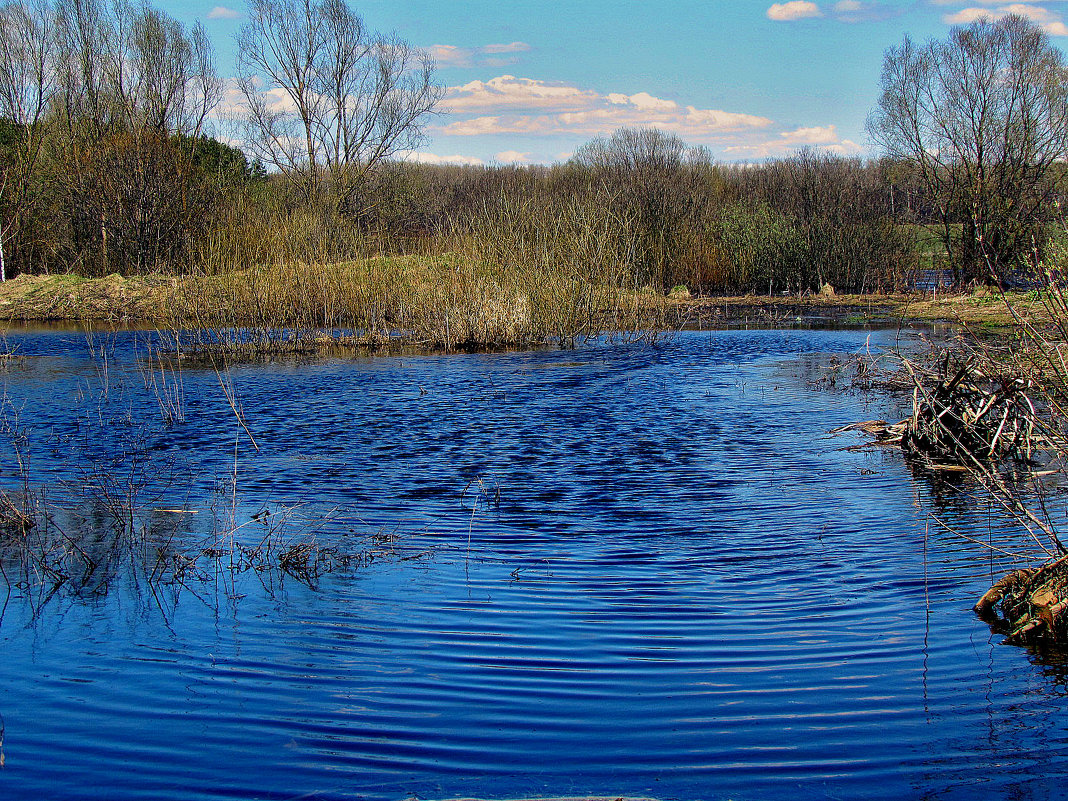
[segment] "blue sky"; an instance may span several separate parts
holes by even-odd
[[[658,3],[603,0],[572,2],[517,0],[365,0],[351,4],[373,30],[390,31],[435,55],[439,80],[448,88],[441,112],[428,126],[429,140],[412,159],[476,163],[549,163],[567,158],[581,143],[624,126],[652,125],[676,133],[690,144],[707,146],[718,162],[751,161],[787,155],[806,145],[850,155],[871,156],[863,121],[877,99],[883,53],[907,34],[918,40],[944,37],[953,24],[1011,12],[1025,14],[1044,26],[1057,46],[1068,45],[1068,0],[1014,3],[991,0],[747,0],[662,0]],[[225,78],[234,74],[234,36],[243,22],[244,4],[230,0],[156,0],[156,5],[187,24],[200,19],[217,47],[219,71]]]

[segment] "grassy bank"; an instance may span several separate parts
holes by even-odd
[[[625,286],[619,276],[560,263],[536,271],[515,269],[506,263],[446,257],[385,257],[315,265],[301,263],[173,277],[154,275],[126,278],[114,274],[97,280],[70,275],[21,276],[0,285],[0,318],[12,321],[74,321],[98,324],[122,324],[201,332],[192,344],[270,351],[305,349],[338,342],[377,345],[397,341],[445,350],[536,345],[545,342],[569,343],[610,330],[646,336],[673,326],[676,309],[659,294]]]
[[[372,343],[401,335],[415,343],[445,347],[535,344],[547,340],[569,340],[607,330],[636,330],[671,327],[689,320],[712,324],[746,319],[791,320],[796,317],[831,317],[856,324],[881,320],[944,321],[979,327],[1005,326],[1014,323],[1005,299],[1021,314],[1040,323],[1048,311],[1033,293],[1012,293],[1006,298],[984,289],[968,293],[775,296],[668,297],[643,289],[625,289],[605,277],[546,270],[537,275],[481,266],[455,258],[394,257],[313,266],[299,265],[177,277],[163,276],[85,278],[73,275],[21,276],[0,284],[0,320],[33,322],[62,321],[202,329],[212,331],[238,327],[263,333],[284,328],[320,337],[323,330],[347,330]]]

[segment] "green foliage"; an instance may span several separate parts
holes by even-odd
[[[794,289],[803,281],[804,245],[802,234],[787,217],[760,203],[750,206],[733,203],[723,209],[713,228],[718,260],[720,267],[716,289],[722,291],[773,292],[780,289]]]
[[[240,149],[204,134],[195,137],[178,134],[173,137],[174,146],[190,160],[193,167],[203,176],[227,185],[243,184],[248,182],[266,180],[266,171],[261,163],[249,160],[245,153]]]
[[[16,157],[17,150],[25,140],[27,131],[25,127],[6,118],[0,117],[0,164],[6,165],[11,163]]]

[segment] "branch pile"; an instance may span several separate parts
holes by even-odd
[[[902,366],[912,383],[912,416],[890,426],[883,420],[864,421],[834,431],[859,430],[874,436],[877,443],[901,446],[907,458],[930,469],[964,471],[982,487],[987,497],[1028,532],[1034,542],[1049,557],[1041,567],[1015,570],[996,582],[975,606],[975,611],[1012,642],[1068,641],[1068,557],[1068,553],[1043,503],[1043,488],[1037,484],[1037,478],[1057,472],[1065,440],[1054,415],[1040,413],[1051,405],[1032,399],[1042,397],[1042,387],[991,359],[973,355],[955,361],[946,351],[929,367],[902,358]],[[1029,479],[1034,495],[1027,490]]]
[[[1041,429],[1035,405],[1030,396],[1034,386],[1031,380],[997,373],[973,357],[954,365],[948,352],[941,359],[933,381],[906,359],[903,364],[913,379],[913,412],[904,429],[900,443],[907,455],[937,463],[947,461],[969,467],[987,467],[990,463],[1005,459],[1032,462],[1036,449],[1048,446],[1048,439],[1040,434]]]

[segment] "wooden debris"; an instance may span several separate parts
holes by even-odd
[[[994,628],[1006,634],[1009,642],[1030,643],[1047,640],[1068,642],[1068,617],[1062,614],[1068,606],[1068,556],[1063,556],[1038,568],[1013,571],[994,584],[974,607],[975,611],[990,622]]]
[[[850,424],[829,430],[829,434],[838,434],[853,431],[859,431],[874,437],[877,444],[899,444],[905,434],[908,421],[901,421],[890,425],[884,420],[869,420]]]
[[[1002,600],[1006,593],[1016,591],[1018,587],[1026,582],[1034,573],[1035,569],[1019,569],[1008,574],[994,584],[975,605],[974,611],[983,617],[993,610],[996,604]]]
[[[1039,445],[1036,406],[1029,396],[1033,388],[1029,379],[993,374],[988,368],[971,359],[955,364],[947,352],[940,361],[937,374],[930,383],[906,361],[906,368],[911,371],[915,382],[913,393],[913,412],[901,444],[907,454],[944,464],[955,463],[970,467],[981,462],[1009,458],[1029,462]]]
[[[1015,485],[1021,475],[1033,480],[1061,472],[1065,445],[1063,432],[1040,413],[1030,395],[1040,390],[1031,379],[1014,376],[992,361],[974,358],[954,359],[945,352],[930,369],[902,359],[903,369],[912,379],[912,415],[892,426],[881,420],[864,421],[834,429],[831,433],[859,431],[874,437],[876,443],[899,445],[909,460],[932,471],[968,473],[1008,515],[1015,519],[1049,555],[1049,561],[1039,567],[1013,571],[996,582],[975,605],[975,611],[1013,643],[1068,642],[1068,551],[1044,510],[1033,511]]]
[[[975,468],[985,469],[1004,460],[1032,463],[1037,452],[1051,450],[1061,444],[1046,432],[1030,394],[1034,388],[1032,380],[1000,375],[972,358],[956,363],[947,352],[940,357],[934,370],[924,368],[903,359],[904,371],[912,379],[912,415],[892,425],[882,420],[867,420],[832,429],[831,434],[858,431],[874,437],[877,444],[900,445],[908,457],[922,462],[930,470],[962,472]]]

